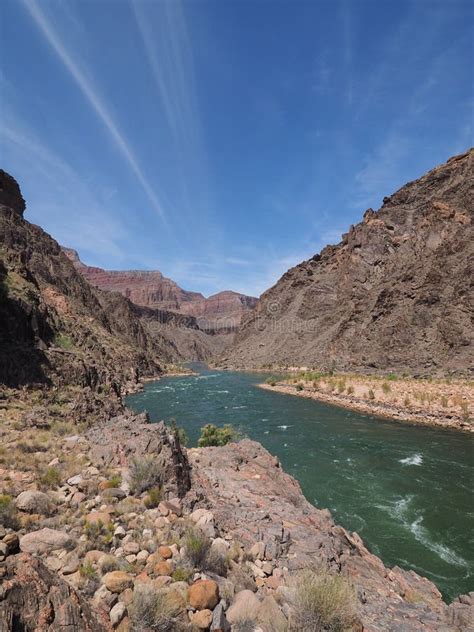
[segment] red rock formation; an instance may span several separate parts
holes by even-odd
[[[252,309],[256,304],[256,298],[230,291],[224,291],[206,298],[200,293],[187,291],[178,286],[174,281],[164,276],[158,271],[111,271],[86,265],[81,262],[78,253],[74,250],[67,248],[62,248],[76,267],[91,284],[104,290],[118,292],[126,297],[136,304],[157,309],[165,309],[197,317],[200,321],[200,326],[205,329],[231,330],[238,326],[244,313]]]

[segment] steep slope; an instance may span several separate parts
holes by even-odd
[[[118,390],[127,381],[136,381],[140,375],[160,373],[160,364],[171,359],[172,349],[166,339],[152,339],[135,315],[133,304],[119,295],[112,295],[92,288],[63,253],[58,243],[40,228],[23,219],[25,205],[17,182],[10,176],[0,169],[0,382],[15,386],[32,382],[80,384],[95,387],[106,382]]]
[[[172,280],[163,276],[160,271],[111,271],[96,267],[88,266],[81,261],[77,252],[69,248],[62,248],[66,254],[85,278],[93,285],[107,291],[118,292],[131,300],[135,304],[155,309],[168,310],[197,317],[201,328],[206,330],[219,331],[224,331],[234,330],[240,323],[243,315],[255,306],[258,299],[230,291],[223,291],[206,299],[202,294],[183,290]]]
[[[321,253],[291,269],[270,289],[263,294],[255,310],[246,317],[232,347],[222,359],[222,365],[243,367],[286,366],[302,366],[340,369],[405,371],[409,373],[470,373],[474,366],[474,312],[473,149],[464,154],[454,157],[384,200],[380,211],[367,210],[361,223],[351,227],[338,245],[325,247]]]

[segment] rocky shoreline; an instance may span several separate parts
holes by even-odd
[[[398,421],[461,431],[474,434],[474,424],[469,420],[465,420],[459,416],[448,416],[442,413],[431,411],[421,407],[409,411],[402,403],[390,403],[371,401],[367,398],[361,399],[352,395],[330,392],[324,392],[311,386],[307,385],[300,389],[297,384],[291,384],[284,382],[277,382],[273,384],[264,383],[257,385],[262,389],[324,402],[330,404],[371,415],[383,417]]]
[[[2,447],[0,462],[0,629],[57,630],[99,631],[200,630],[236,632],[251,629],[257,632],[311,631],[319,628],[301,626],[301,586],[308,572],[344,587],[345,628],[358,632],[408,631],[457,632],[468,630],[474,607],[472,593],[446,605],[434,584],[411,571],[386,568],[379,558],[369,552],[359,537],[334,524],[329,511],[318,509],[306,501],[297,482],[282,470],[278,460],[257,443],[247,439],[221,448],[185,449],[165,424],[150,424],[146,414],[137,415],[92,394],[75,391],[4,391],[0,408]],[[149,603],[161,603],[159,614]],[[153,614],[155,627],[145,623]]]

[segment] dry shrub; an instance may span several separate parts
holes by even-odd
[[[180,613],[180,609],[162,592],[158,591],[153,586],[141,585],[135,589],[132,603],[129,607],[129,612],[131,620],[131,632],[143,632],[147,631],[160,632],[176,632],[182,629],[180,622],[177,619]]]
[[[306,632],[318,630],[323,630],[329,632],[342,632],[351,628],[357,619],[357,600],[354,590],[348,580],[342,575],[330,573],[328,569],[308,570],[300,571],[293,579],[291,587],[291,599],[293,610],[291,629],[297,632]]]
[[[147,457],[137,458],[132,462],[129,473],[130,477],[130,488],[133,494],[139,494],[153,487],[159,487],[162,482],[162,471],[159,462],[152,456],[145,456]]]

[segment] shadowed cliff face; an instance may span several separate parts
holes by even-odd
[[[53,239],[37,226],[31,224],[22,217],[25,206],[17,182],[2,170],[0,172],[0,381],[14,386],[34,382],[59,382],[95,387],[104,383],[117,384],[136,379],[139,373],[148,374],[159,372],[161,362],[171,359],[170,344],[165,340],[151,339],[135,315],[131,303],[119,295],[113,300],[92,288],[78,272]]]
[[[255,310],[246,317],[231,349],[222,360],[223,365],[257,367],[274,365],[285,366],[312,366],[342,369],[406,371],[410,373],[469,372],[474,365],[473,291],[474,245],[473,163],[474,149],[455,157],[387,198],[378,212],[369,209],[360,223],[352,227],[337,246],[328,246],[319,254],[288,271],[273,287],[263,294]]]
[[[78,254],[74,249],[63,248],[64,251],[84,277],[93,285],[107,291],[118,292],[131,300],[135,304],[155,309],[167,310],[196,317],[199,325],[203,330],[222,331],[233,331],[240,324],[242,317],[256,305],[258,299],[231,291],[224,291],[206,298],[202,294],[183,290],[172,280],[163,276],[160,271],[111,271],[86,265],[81,262]]]

